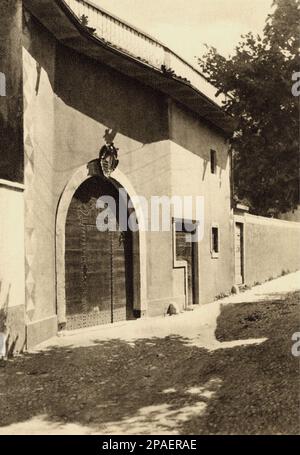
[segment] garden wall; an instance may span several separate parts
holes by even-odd
[[[262,217],[251,215],[246,213],[242,215],[235,215],[235,223],[242,223],[243,227],[243,237],[242,241],[243,247],[243,255],[242,259],[243,265],[244,283],[251,286],[256,283],[261,283],[272,278],[277,277],[286,273],[295,271],[300,269],[300,223]],[[237,247],[235,249],[237,258]]]

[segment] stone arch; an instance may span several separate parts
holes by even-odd
[[[63,326],[66,322],[66,304],[65,281],[65,231],[68,209],[74,194],[81,184],[90,178],[98,174],[98,170],[97,161],[95,160],[78,168],[72,176],[65,187],[59,201],[56,216],[56,282],[57,316],[59,326]],[[133,248],[134,266],[134,288],[133,307],[137,315],[142,317],[146,315],[147,311],[147,284],[146,261],[146,244],[145,229],[140,229],[134,236]],[[136,202],[138,198],[136,193],[128,178],[117,168],[111,175],[111,182],[118,188],[123,188],[127,193],[132,202],[139,225],[143,227],[144,217],[142,209]]]

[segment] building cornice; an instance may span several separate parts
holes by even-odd
[[[234,128],[233,120],[223,110],[218,104],[192,85],[189,81],[168,70],[168,68],[156,68],[150,63],[119,48],[95,34],[86,26],[82,24],[79,18],[67,4],[71,0],[24,0],[24,4],[28,11],[59,41],[65,46],[70,48],[93,59],[101,62],[128,76],[141,82],[169,96],[197,114],[206,121],[211,123],[226,134],[231,134]]]

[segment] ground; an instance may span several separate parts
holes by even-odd
[[[299,359],[291,354],[293,332],[300,332],[299,308],[300,294],[300,272],[269,282],[245,292],[176,316],[132,321],[90,330],[79,331],[52,340],[35,351],[8,361],[0,371],[0,434],[173,434],[177,435],[230,434],[300,434],[300,392]]]

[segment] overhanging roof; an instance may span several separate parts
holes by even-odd
[[[234,127],[232,118],[227,115],[217,104],[194,87],[187,81],[174,74],[169,74],[146,63],[105,41],[89,31],[87,27],[83,25],[75,14],[63,0],[23,0],[25,6],[31,14],[39,20],[55,37],[59,41],[65,46],[73,49],[95,60],[100,61],[105,64],[124,74],[168,95],[172,98],[188,108],[226,133],[230,135]]]

